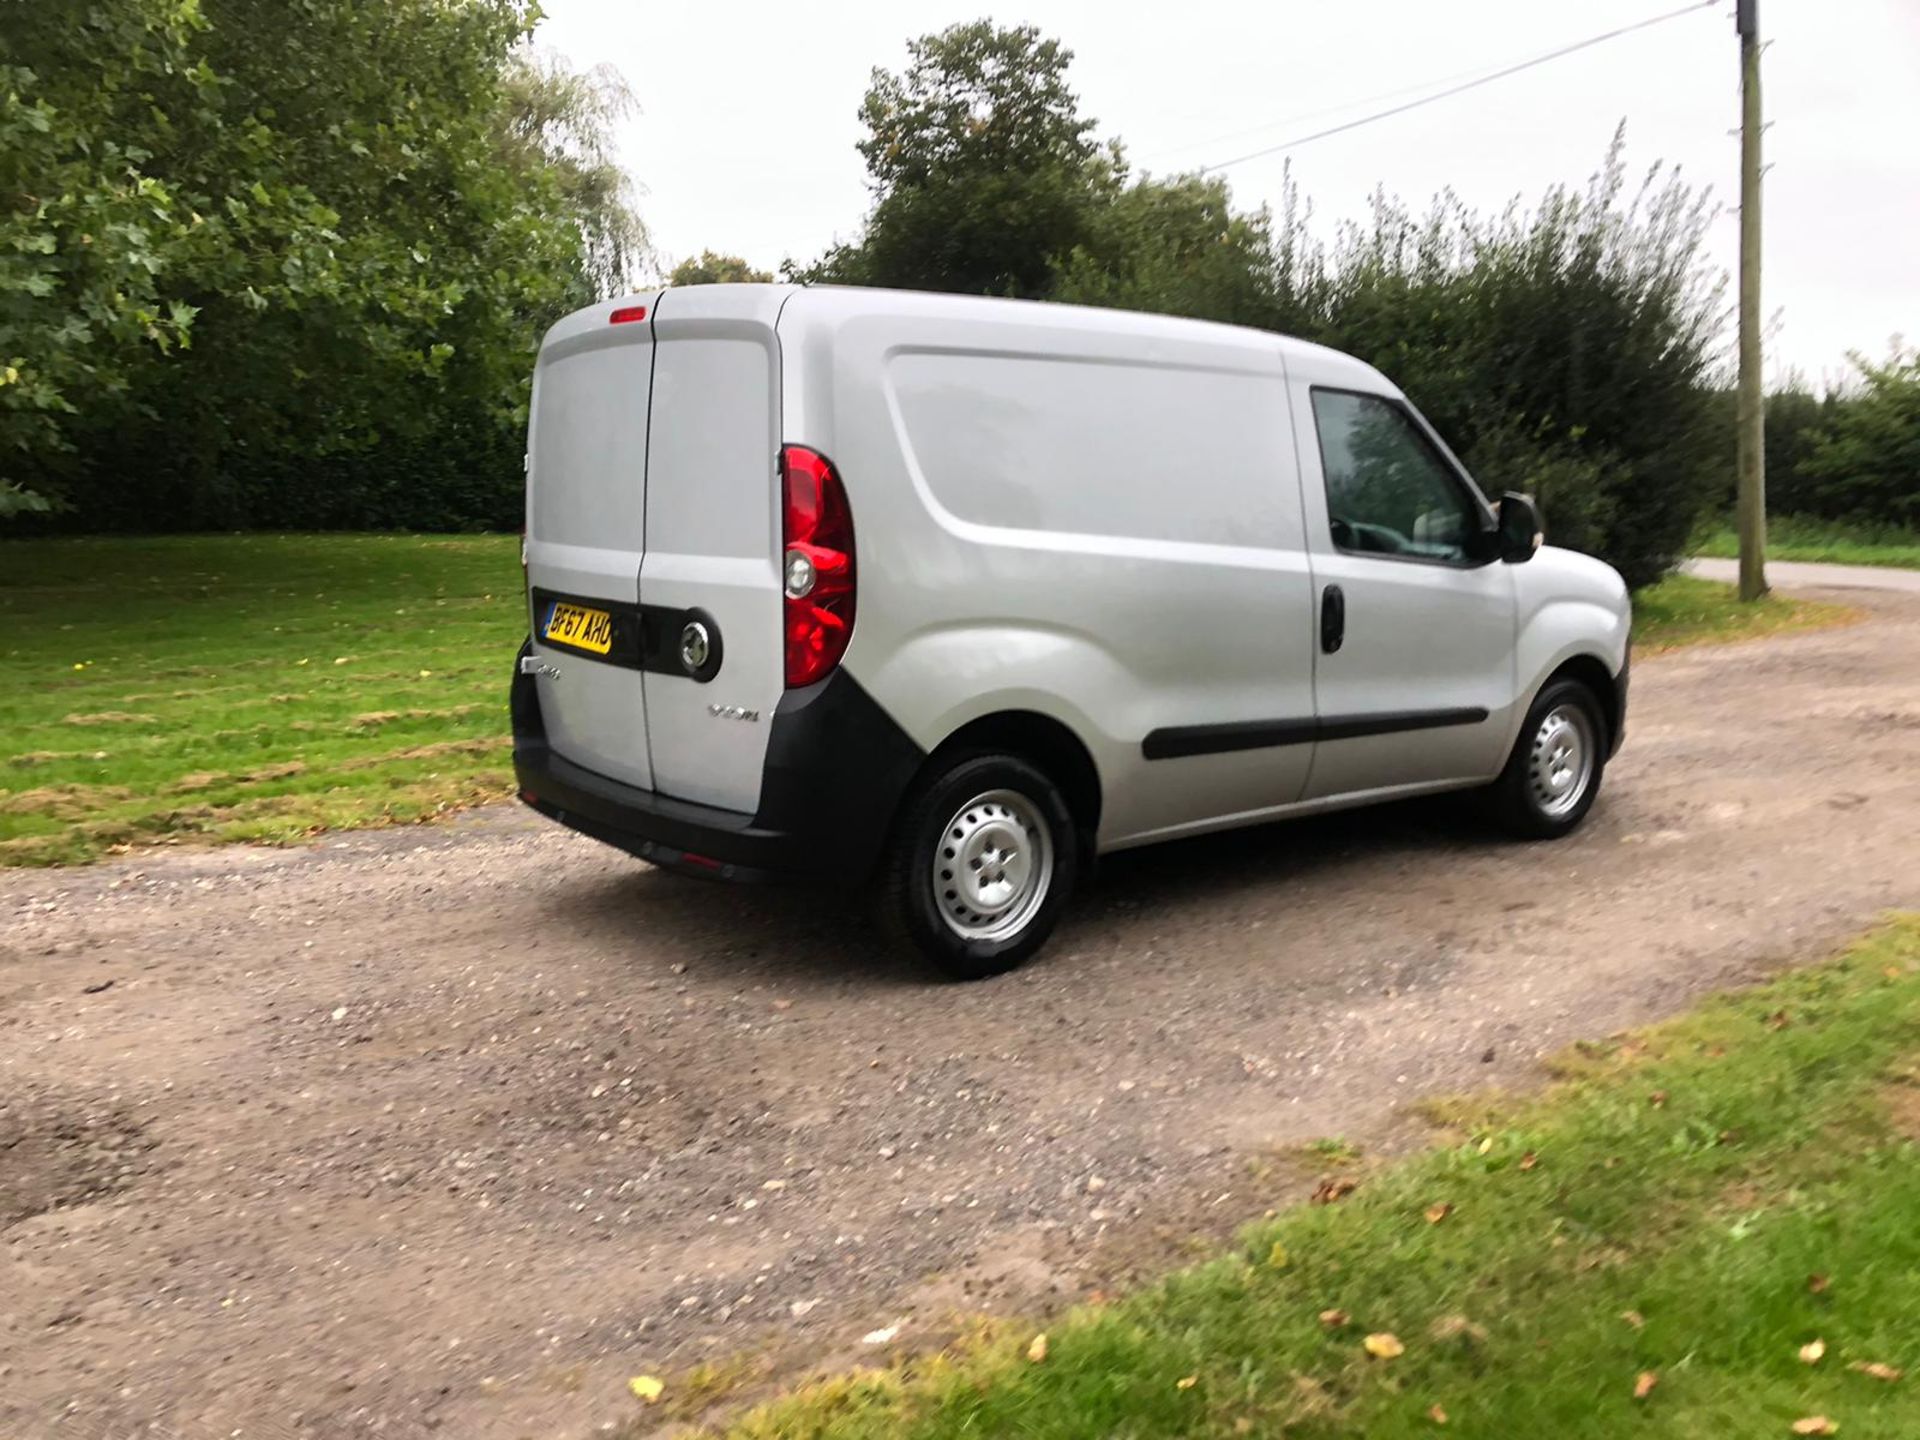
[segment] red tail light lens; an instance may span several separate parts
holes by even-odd
[[[609,324],[631,323],[645,320],[648,312],[646,306],[630,306],[618,308],[611,312],[609,316]]]
[[[855,618],[856,580],[853,523],[840,477],[826,458],[803,446],[786,445],[780,455],[783,502],[784,645],[786,685],[790,688],[807,685],[830,673],[844,656]]]

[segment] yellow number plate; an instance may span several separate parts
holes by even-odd
[[[610,651],[612,637],[611,616],[608,612],[563,602],[554,602],[550,607],[543,630],[543,639],[604,655]]]

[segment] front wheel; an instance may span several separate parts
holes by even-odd
[[[979,754],[958,759],[920,785],[901,819],[887,864],[887,905],[893,920],[922,953],[953,979],[980,979],[1010,970],[1035,953],[1050,935],[1073,886],[1077,867],[1076,832],[1072,814],[1056,785],[1023,758],[997,754]]]
[[[1551,839],[1565,835],[1578,826],[1592,807],[1600,787],[1606,759],[1606,730],[1598,703],[1589,688],[1577,680],[1565,679],[1548,684],[1531,705],[1502,776],[1485,792],[1494,820],[1520,838]]]

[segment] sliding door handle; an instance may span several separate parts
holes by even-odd
[[[1339,585],[1327,585],[1323,591],[1321,599],[1320,624],[1320,644],[1323,652],[1329,654],[1335,653],[1340,649],[1344,639],[1346,612],[1344,593]]]

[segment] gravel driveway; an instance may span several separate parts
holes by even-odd
[[[957,1312],[1040,1307],[1186,1255],[1191,1241],[1306,1191],[1313,1174],[1287,1147],[1333,1133],[1391,1146],[1416,1095],[1534,1079],[1542,1052],[1660,1014],[1857,930],[1883,908],[1920,901],[1920,596],[1850,590],[1869,618],[1839,631],[1646,658],[1636,666],[1629,738],[1590,824],[1566,843],[1528,848],[1495,841],[1443,803],[1337,817],[1112,857],[1036,965],[987,985],[942,987],[805,893],[722,889],[663,875],[507,807],[437,829],[362,834],[299,851],[180,851],[76,871],[0,873],[0,1428],[4,1436],[566,1436],[633,1416],[626,1378],[752,1351],[783,1367],[874,1356],[860,1335],[904,1319],[903,1339],[938,1337]]]

